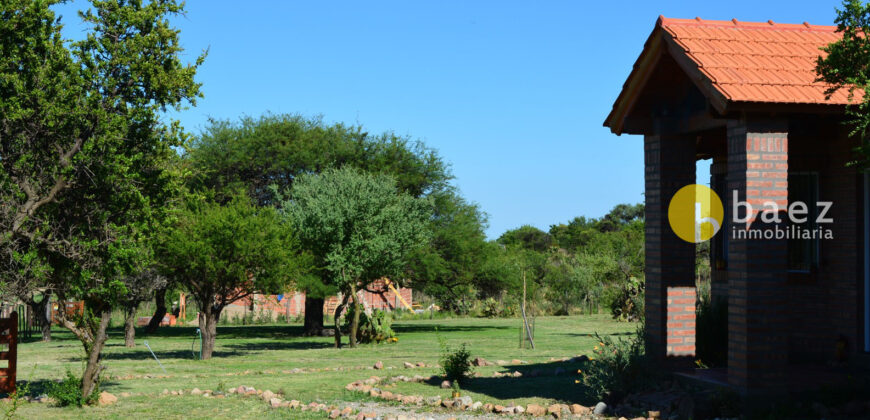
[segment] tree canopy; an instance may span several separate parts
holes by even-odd
[[[428,241],[426,222],[432,212],[429,200],[415,198],[399,191],[395,180],[387,175],[374,175],[350,168],[326,170],[320,174],[304,175],[298,178],[290,192],[290,198],[284,201],[282,207],[297,227],[302,246],[312,253],[323,278],[336,285],[344,295],[345,303],[348,298],[353,300],[355,314],[350,333],[350,344],[355,347],[359,313],[357,292],[381,277],[394,277],[401,274],[412,251]],[[340,333],[338,319],[344,304],[336,308],[336,346],[340,345]]]

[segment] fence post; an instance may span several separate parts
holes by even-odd
[[[10,394],[15,392],[16,379],[18,323],[18,313],[14,310],[8,319],[0,319],[0,344],[6,343],[9,348],[5,351],[0,351],[0,360],[7,360],[7,368],[0,368],[0,392],[4,392]]]

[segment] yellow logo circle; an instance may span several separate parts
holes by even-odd
[[[676,235],[687,242],[699,243],[709,240],[721,229],[724,216],[724,211],[722,201],[714,191],[708,187],[696,184],[691,184],[680,189],[671,199],[668,210],[668,217],[670,225]]]

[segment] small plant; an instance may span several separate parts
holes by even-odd
[[[380,310],[374,310],[369,316],[364,311],[360,313],[360,318],[357,336],[358,343],[365,343],[398,342],[395,332],[391,329],[392,319],[392,315],[386,311]],[[351,306],[350,312],[346,319],[347,327],[349,330],[349,324],[353,314],[353,307]]]
[[[458,382],[465,380],[473,371],[471,354],[468,350],[465,342],[458,349],[452,349],[447,345],[445,340],[440,335],[438,336],[441,347],[441,351],[440,364],[445,377],[458,387]]]
[[[17,387],[16,391],[8,396],[8,405],[5,409],[3,413],[5,420],[10,420],[15,418],[15,414],[18,408],[24,400],[23,396],[29,395],[30,391],[30,387],[29,382],[24,382]]]
[[[222,393],[226,393],[227,389],[226,390],[226,385],[225,381],[219,381],[215,389],[215,391]]]
[[[84,399],[81,394],[82,380],[68,370],[64,379],[58,382],[54,382],[49,384],[46,390],[47,395],[55,400],[58,406],[76,406],[80,407],[87,404],[91,404],[97,401],[99,397],[99,386],[95,387],[93,393]]]
[[[453,398],[457,398],[461,397],[460,387],[458,381],[453,381],[451,385],[452,391],[452,396]]]
[[[657,372],[645,356],[643,340],[643,329],[638,329],[637,333],[630,339],[619,338],[615,339],[609,336],[602,337],[597,332],[595,335],[599,342],[594,349],[595,356],[588,364],[585,370],[581,372],[583,376],[582,382],[596,398],[611,403],[616,403],[629,394],[651,387],[657,383]]]

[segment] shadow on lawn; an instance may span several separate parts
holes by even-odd
[[[506,373],[518,371],[524,375],[520,378],[504,377],[500,378],[486,377],[473,377],[466,379],[461,385],[461,389],[485,395],[502,400],[508,400],[526,398],[539,398],[556,400],[568,404],[576,403],[586,405],[593,405],[598,402],[583,385],[574,382],[582,377],[577,373],[577,369],[583,369],[584,362],[554,362],[546,363],[515,365],[509,365],[501,367],[501,372]],[[438,387],[442,379],[428,380],[427,384]],[[557,376],[553,374],[558,367],[564,372]]]
[[[396,321],[391,327],[396,333],[433,333],[437,331],[440,332],[468,332],[490,330],[501,330],[516,329],[516,327],[506,326],[472,326],[432,324],[414,324],[412,325],[399,323],[402,321]]]

